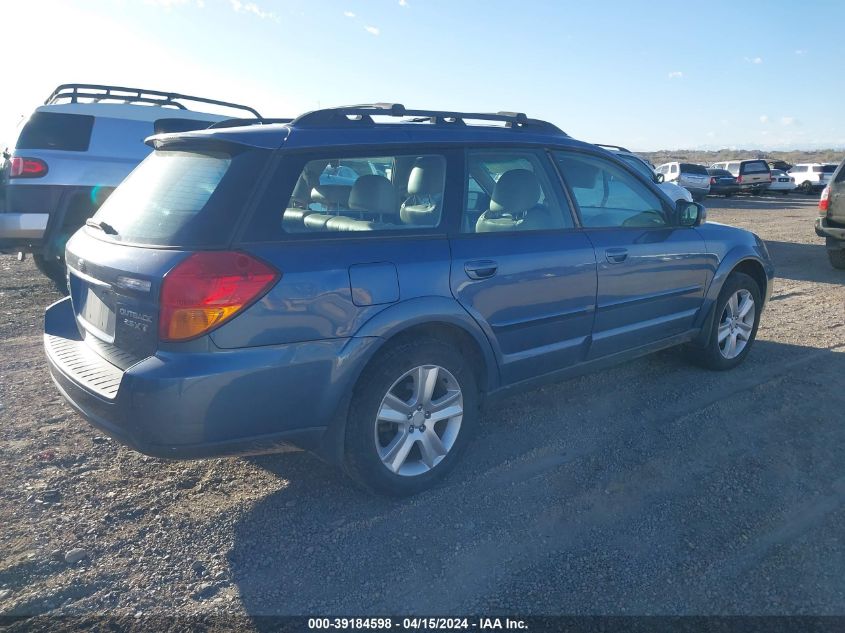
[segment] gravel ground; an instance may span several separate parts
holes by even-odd
[[[750,228],[766,239],[779,271],[773,298],[762,319],[757,342],[746,363],[734,372],[714,373],[687,365],[675,350],[511,398],[482,416],[479,433],[462,463],[442,486],[409,500],[391,500],[364,495],[319,460],[301,451],[265,457],[177,463],[145,457],[100,436],[65,404],[48,377],[41,347],[42,309],[59,296],[31,265],[0,256],[0,614],[124,615],[128,616],[217,614],[523,614],[845,614],[845,552],[841,533],[845,514],[845,393],[831,387],[845,376],[845,274],[829,267],[821,240],[812,231],[816,200],[796,196],[708,200],[710,219]]]

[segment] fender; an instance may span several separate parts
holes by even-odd
[[[477,323],[455,299],[441,296],[425,296],[411,299],[394,304],[379,312],[361,326],[354,336],[346,342],[334,370],[344,375],[344,381],[348,387],[344,396],[338,404],[318,452],[320,456],[335,464],[343,465],[343,440],[346,421],[355,383],[366,365],[390,338],[414,326],[440,323],[456,326],[471,336],[477,344],[486,365],[486,384],[481,385],[485,392],[492,392],[499,387],[499,369],[489,341]]]
[[[473,338],[482,354],[486,368],[486,381],[482,386],[487,392],[498,387],[499,379],[498,365],[495,359],[490,341],[470,314],[455,299],[441,296],[425,296],[411,299],[394,304],[378,313],[361,326],[347,345],[348,348],[356,345],[358,338],[375,337],[383,340],[377,345],[368,345],[369,351],[362,360],[366,363],[377,351],[384,341],[414,326],[441,323],[459,327]]]
[[[755,245],[743,244],[735,246],[728,251],[719,263],[715,271],[705,294],[701,309],[694,325],[695,328],[702,328],[692,344],[699,345],[704,345],[709,335],[714,315],[715,304],[726,280],[732,271],[739,265],[745,261],[753,261],[761,265],[765,272],[767,281],[766,286],[763,290],[763,308],[771,296],[774,271],[768,252],[763,242],[755,235]]]

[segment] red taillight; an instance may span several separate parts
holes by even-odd
[[[269,265],[244,253],[234,252],[199,252],[190,256],[175,267],[165,276],[161,291],[159,334],[162,341],[184,341],[204,334],[228,320],[263,296],[280,278],[280,273]]]
[[[736,184],[742,184],[742,176],[740,175],[741,176],[737,176],[736,182],[738,183]]]
[[[716,179],[715,177],[711,177],[710,180],[710,184],[712,185],[716,184]]]
[[[826,215],[829,209],[830,186],[828,184],[823,190],[820,198],[819,205],[819,210],[821,215]]]
[[[46,163],[39,159],[20,157],[15,156],[11,158],[11,162],[9,176],[11,178],[36,178],[45,176],[48,171],[48,167]]]

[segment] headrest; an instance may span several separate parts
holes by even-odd
[[[305,179],[301,174],[297,181],[291,196],[291,202],[295,201],[304,206],[307,206],[311,201],[311,191]],[[291,207],[291,204],[287,205]]]
[[[445,171],[444,160],[438,156],[425,156],[417,158],[412,169],[409,177],[407,190],[409,195],[413,195],[428,196],[442,194],[444,189],[445,177]]]
[[[312,202],[316,202],[328,206],[340,205],[341,206],[346,206],[350,195],[351,187],[347,185],[318,185],[312,189],[310,198]]]
[[[377,214],[395,214],[399,211],[396,193],[392,184],[386,177],[379,175],[365,175],[359,177],[354,184],[349,195],[349,209],[365,211]]]
[[[491,198],[490,210],[494,213],[504,213],[517,214],[525,211],[538,204],[542,191],[539,181],[532,171],[524,169],[516,169],[508,171],[501,175],[494,188]]]
[[[599,176],[599,168],[584,162],[579,159],[573,159],[566,157],[561,157],[558,160],[565,179],[570,186],[576,188],[591,189],[595,188],[597,180]]]

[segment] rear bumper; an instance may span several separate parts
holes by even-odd
[[[42,240],[46,231],[50,216],[48,213],[0,213],[0,252],[8,251],[29,250],[29,245]]]
[[[0,214],[0,252],[31,252],[41,254],[48,258],[63,257],[66,241],[97,208],[113,189],[113,187],[101,187],[58,185],[49,185],[12,181],[5,188],[4,212]]]
[[[739,185],[711,185],[709,192],[709,195],[732,195],[740,192],[741,189]]]
[[[706,197],[710,192],[710,187],[704,188],[693,187],[686,185],[681,185],[689,191],[693,198],[697,200]]]
[[[114,367],[93,368],[66,356],[69,346],[87,347],[76,327],[69,297],[50,306],[45,315],[45,350],[51,376],[62,394],[91,424],[123,444],[148,455],[177,459],[274,452],[292,445],[311,450],[319,449],[327,428],[343,394],[351,387],[338,377],[346,339],[204,353],[158,353],[122,371]]]
[[[828,238],[839,241],[845,241],[845,227],[835,226],[831,226],[825,217],[818,217],[815,222],[815,231],[818,236]]]

